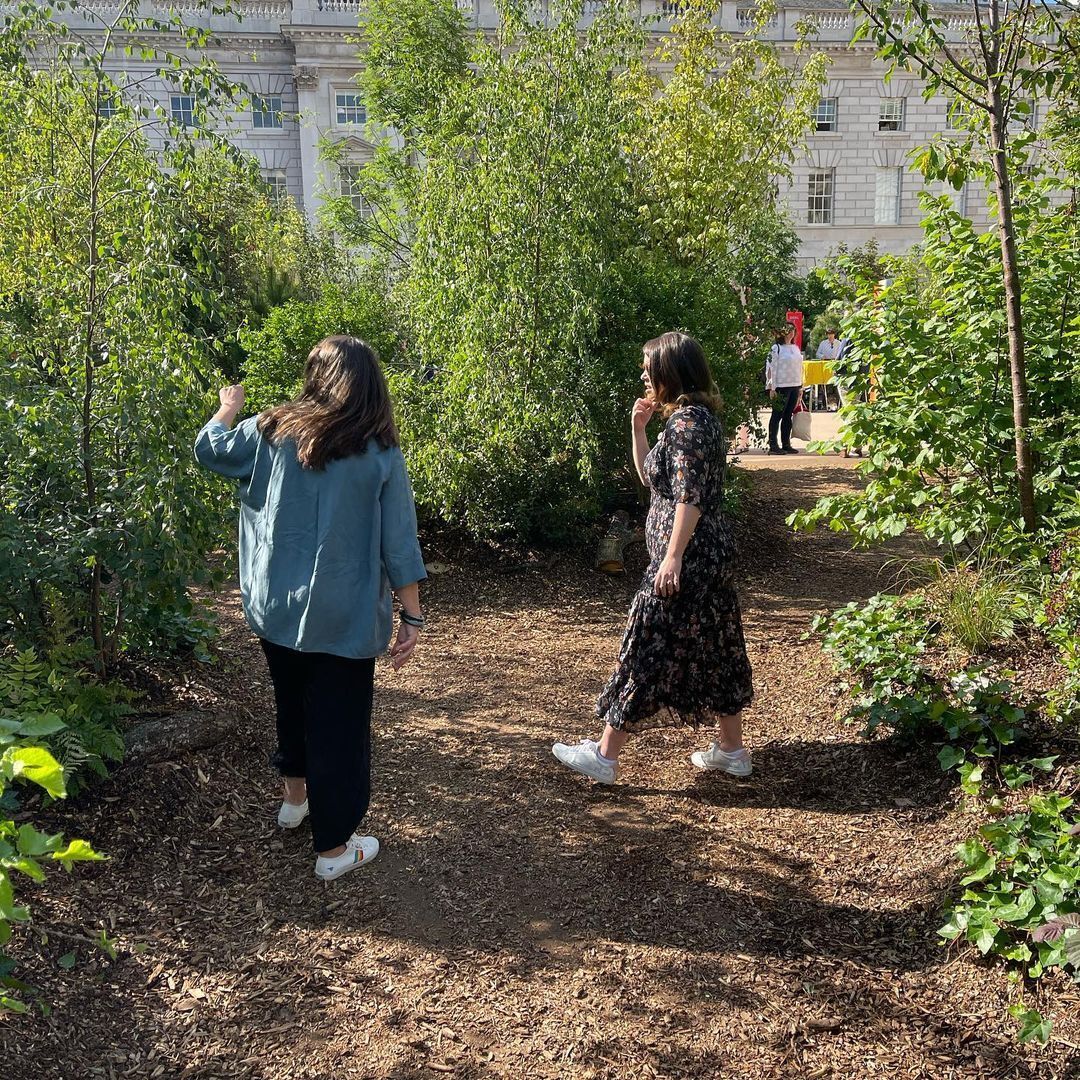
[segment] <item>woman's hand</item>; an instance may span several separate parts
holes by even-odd
[[[242,408],[245,400],[245,394],[243,386],[239,384],[235,384],[219,389],[219,396],[220,406],[213,419],[222,423],[227,427],[231,427]]]
[[[769,399],[775,399],[777,395],[777,391],[774,389],[769,389]]]
[[[633,430],[644,431],[655,412],[657,407],[656,402],[648,398],[640,398],[635,401],[631,414],[631,422]]]
[[[219,390],[219,401],[222,406],[231,409],[235,413],[239,413],[243,406],[245,399],[245,392],[242,384],[236,384],[224,387]]]
[[[664,597],[670,596],[679,591],[681,574],[682,558],[678,556],[668,554],[662,562],[654,579],[654,588],[657,595]]]
[[[419,638],[419,629],[404,622],[399,622],[398,631],[396,641],[390,652],[390,656],[393,668],[398,671],[410,660]]]

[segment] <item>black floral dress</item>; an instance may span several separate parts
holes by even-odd
[[[692,405],[675,411],[645,461],[644,468],[652,494],[645,535],[651,561],[632,603],[616,669],[597,702],[597,717],[617,729],[635,733],[653,727],[712,724],[716,715],[731,715],[743,709],[753,697],[751,668],[746,653],[739,606],[733,580],[734,539],[731,527],[722,510],[726,444],[720,421],[703,405]],[[695,505],[702,514],[683,556],[678,593],[668,597],[656,596],[653,580],[665,556],[679,502]]]

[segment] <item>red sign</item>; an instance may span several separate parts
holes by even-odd
[[[786,314],[786,321],[794,324],[796,328],[796,334],[794,343],[802,350],[803,344],[803,313],[800,311],[788,311]]]

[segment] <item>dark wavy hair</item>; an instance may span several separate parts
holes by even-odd
[[[692,336],[676,331],[666,333],[646,343],[643,348],[645,363],[653,389],[653,396],[660,407],[661,415],[667,417],[677,409],[692,404],[702,404],[716,414],[719,410],[721,402],[701,346]]]
[[[276,446],[289,437],[295,442],[299,461],[304,468],[321,471],[332,460],[364,452],[370,439],[375,438],[384,448],[398,445],[398,435],[387,385],[375,350],[363,341],[349,336],[332,336],[322,340],[312,349],[306,361],[303,389],[296,399],[261,413],[257,427],[264,438]]]

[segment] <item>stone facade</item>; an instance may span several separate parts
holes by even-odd
[[[818,27],[817,41],[830,60],[828,81],[822,90],[822,130],[809,135],[807,150],[793,164],[791,182],[781,189],[802,243],[801,262],[811,266],[842,242],[854,247],[874,238],[884,251],[903,251],[919,238],[921,177],[912,169],[911,152],[948,127],[945,99],[923,100],[919,81],[906,76],[884,82],[885,69],[869,44],[850,45],[854,24],[850,13],[835,0],[806,0],[781,7],[767,34],[793,63],[796,26],[812,18]],[[348,96],[360,65],[352,36],[363,0],[234,0],[235,17],[207,17],[195,3],[162,3],[158,9],[168,8],[216,32],[211,54],[227,74],[264,98],[280,98],[281,126],[269,126],[251,112],[231,118],[226,129],[231,140],[256,156],[267,180],[282,186],[312,215],[326,189],[340,190],[341,179],[320,160],[319,143],[326,138],[345,142],[347,160],[361,166],[373,153],[361,116]],[[85,0],[85,13],[68,19],[83,29],[97,28],[120,8],[118,0]],[[749,6],[721,0],[715,21],[725,29],[739,34],[749,22]],[[489,0],[458,0],[469,21],[478,28],[494,28],[497,16]],[[639,0],[643,15],[658,16],[657,31],[663,33],[675,0]],[[964,192],[965,211],[977,222],[987,220],[985,192]],[[117,58],[128,81],[146,76],[152,67],[137,60]],[[140,92],[169,108],[169,90],[150,82]],[[964,30],[965,5],[955,5],[956,33]],[[144,10],[153,13],[155,0],[144,0]]]

